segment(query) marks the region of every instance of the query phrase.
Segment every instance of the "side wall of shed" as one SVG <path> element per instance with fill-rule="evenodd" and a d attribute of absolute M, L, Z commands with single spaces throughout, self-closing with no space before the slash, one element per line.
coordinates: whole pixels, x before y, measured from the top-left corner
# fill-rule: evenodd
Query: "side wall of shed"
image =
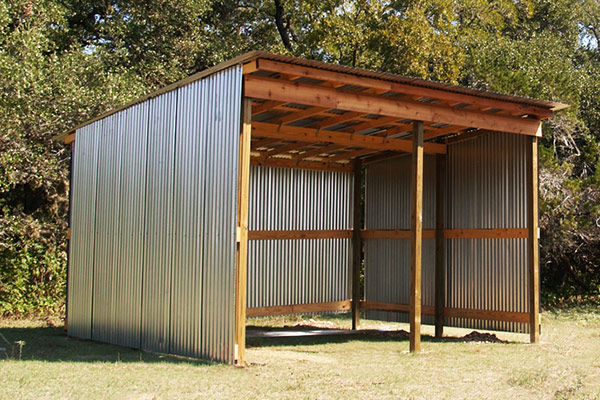
<path fill-rule="evenodd" d="M 447 186 L 445 229 L 526 228 L 527 219 L 526 153 L 528 137 L 498 132 L 491 132 L 477 138 L 448 146 L 446 177 Z M 528 248 L 526 239 L 446 239 L 446 307 L 474 310 L 487 310 L 517 312 L 528 312 L 527 275 Z M 365 219 L 366 229 L 410 229 L 410 155 L 399 158 L 371 164 L 366 169 Z M 410 239 L 365 239 L 365 300 L 401 304 L 409 304 L 410 254 Z M 423 229 L 435 229 L 435 157 L 425 157 L 424 172 Z M 422 303 L 425 307 L 434 305 L 435 239 L 423 239 Z M 452 318 L 445 321 L 445 325 L 481 329 L 495 329 L 527 333 L 529 325 L 521 323 Z M 367 310 L 367 318 L 408 322 L 408 314 Z M 423 323 L 433 323 L 433 317 L 423 316 Z"/>
<path fill-rule="evenodd" d="M 237 66 L 131 107 L 77 130 L 74 155 L 71 238 L 69 276 L 68 333 L 73 336 L 155 351 L 233 362 L 234 343 L 235 243 L 238 149 L 242 91 L 242 68 Z"/>
<path fill-rule="evenodd" d="M 327 239 L 250 240 L 248 263 L 248 307 L 263 307 L 341 301 L 350 299 L 351 239 Z M 318 171 L 252 166 L 250 173 L 250 195 L 249 230 L 343 230 L 352 229 L 352 208 L 353 178 L 352 173 L 342 172 Z"/>

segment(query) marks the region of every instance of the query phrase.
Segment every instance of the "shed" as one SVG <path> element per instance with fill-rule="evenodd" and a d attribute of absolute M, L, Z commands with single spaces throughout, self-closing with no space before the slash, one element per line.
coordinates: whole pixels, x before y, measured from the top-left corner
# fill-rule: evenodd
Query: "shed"
<path fill-rule="evenodd" d="M 59 138 L 72 146 L 72 162 L 67 316 L 68 335 L 148 350 L 242 364 L 244 360 L 246 319 L 257 316 L 351 310 L 354 330 L 359 328 L 359 310 L 365 310 L 367 318 L 410 322 L 410 351 L 420 351 L 421 321 L 435 325 L 436 336 L 442 336 L 444 325 L 528 332 L 533 343 L 539 341 L 538 196 L 538 139 L 541 135 L 541 121 L 566 106 L 559 103 L 505 95 L 429 81 L 254 51 L 196 74 L 78 126 Z M 364 271 L 364 292 L 360 285 L 361 267 Z"/>

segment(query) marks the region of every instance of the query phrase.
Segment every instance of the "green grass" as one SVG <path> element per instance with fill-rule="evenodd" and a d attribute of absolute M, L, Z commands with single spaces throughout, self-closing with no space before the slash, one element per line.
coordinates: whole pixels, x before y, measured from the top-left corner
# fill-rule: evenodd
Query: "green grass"
<path fill-rule="evenodd" d="M 256 399 L 489 399 L 600 399 L 600 310 L 588 309 L 543 314 L 542 341 L 537 345 L 527 344 L 528 335 L 493 332 L 502 342 L 482 342 L 463 339 L 471 330 L 447 328 L 446 333 L 454 337 L 436 340 L 431 337 L 432 327 L 424 326 L 423 353 L 408 354 L 408 341 L 405 333 L 369 331 L 365 334 L 292 338 L 253 338 L 248 340 L 247 358 L 251 366 L 242 369 L 220 364 L 160 355 L 121 347 L 68 338 L 61 327 L 53 327 L 42 321 L 0 321 L 0 333 L 10 342 L 25 341 L 21 361 L 16 353 L 0 362 L 0 398 L 5 399 L 215 399 L 239 398 Z M 348 327 L 350 323 L 348 316 L 319 316 L 258 319 L 250 321 L 255 328 L 268 326 L 272 329 L 298 324 L 329 328 Z M 407 325 L 365 321 L 362 326 L 368 329 L 408 329 Z M 1 336 L 0 345 L 10 351 Z"/>

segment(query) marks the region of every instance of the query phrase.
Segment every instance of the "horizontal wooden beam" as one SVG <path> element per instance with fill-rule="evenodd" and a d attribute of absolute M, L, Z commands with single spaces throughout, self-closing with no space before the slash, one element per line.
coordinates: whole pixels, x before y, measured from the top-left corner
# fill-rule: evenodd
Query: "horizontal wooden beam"
<path fill-rule="evenodd" d="M 349 310 L 351 306 L 351 300 L 346 300 L 344 301 L 332 302 L 291 305 L 247 308 L 246 315 L 248 317 L 253 317 L 277 315 L 321 312 L 340 311 Z"/>
<path fill-rule="evenodd" d="M 348 163 L 342 164 L 343 163 L 330 162 L 308 161 L 295 159 L 266 157 L 258 157 L 252 156 L 250 160 L 251 165 L 298 169 L 323 171 L 344 172 L 352 172 L 353 170 L 352 164 Z"/>
<path fill-rule="evenodd" d="M 497 228 L 495 229 L 448 229 L 444 230 L 444 238 L 449 239 L 503 239 L 524 238 L 528 237 L 528 228 Z M 409 239 L 411 230 L 377 230 L 371 229 L 361 231 L 361 237 L 365 239 Z M 435 238 L 435 230 L 429 229 L 424 229 L 422 238 L 431 239 Z"/>
<path fill-rule="evenodd" d="M 387 150 L 407 152 L 411 152 L 412 144 L 411 140 L 389 139 L 380 137 L 346 133 L 308 128 L 285 126 L 260 122 L 253 122 L 252 125 L 253 136 L 284 139 L 318 143 L 322 142 L 342 145 L 348 147 L 369 148 L 383 151 Z M 444 154 L 446 151 L 446 146 L 442 144 L 432 143 L 428 143 L 424 145 L 424 153 L 433 154 Z"/>
<path fill-rule="evenodd" d="M 444 237 L 447 239 L 502 239 L 523 238 L 527 238 L 529 230 L 526 228 L 498 228 L 494 229 L 448 229 L 444 230 Z"/>
<path fill-rule="evenodd" d="M 353 232 L 352 230 L 255 230 L 253 231 L 249 231 L 248 236 L 248 240 L 278 240 L 301 239 L 323 239 L 346 238 L 352 238 Z"/>
<path fill-rule="evenodd" d="M 531 114 L 544 118 L 552 116 L 552 111 L 547 108 L 525 105 L 508 101 L 503 101 L 442 90 L 437 90 L 416 85 L 411 85 L 364 77 L 319 69 L 310 67 L 295 65 L 263 59 L 258 59 L 258 69 L 274 72 L 285 72 L 292 73 L 296 76 L 341 83 L 358 86 L 377 89 L 384 92 L 391 91 L 413 96 L 428 97 L 450 102 L 454 104 L 469 104 L 504 110 L 509 110 L 516 113 Z"/>
<path fill-rule="evenodd" d="M 252 75 L 246 75 L 244 79 L 244 92 L 246 96 L 275 101 L 294 102 L 312 106 L 341 109 L 351 111 L 395 117 L 402 119 L 411 119 L 439 123 L 529 135 L 534 136 L 540 134 L 539 129 L 540 120 L 532 118 L 518 118 L 456 108 L 443 107 L 425 103 L 404 101 L 400 98 L 387 98 L 383 96 L 364 94 L 359 92 L 325 87 Z"/>
<path fill-rule="evenodd" d="M 67 145 L 72 143 L 75 142 L 75 133 L 72 133 L 68 135 L 64 138 L 64 143 L 67 144 Z"/>
<path fill-rule="evenodd" d="M 529 323 L 529 314 L 521 312 L 495 311 L 491 310 L 482 310 L 458 308 L 446 307 L 444 310 L 444 318 L 462 318 L 488 320 L 508 322 Z M 381 311 L 409 313 L 409 305 L 405 304 L 399 304 L 383 302 L 367 301 L 360 301 L 360 308 L 366 310 Z M 422 306 L 422 315 L 434 316 L 436 310 L 431 306 Z"/>

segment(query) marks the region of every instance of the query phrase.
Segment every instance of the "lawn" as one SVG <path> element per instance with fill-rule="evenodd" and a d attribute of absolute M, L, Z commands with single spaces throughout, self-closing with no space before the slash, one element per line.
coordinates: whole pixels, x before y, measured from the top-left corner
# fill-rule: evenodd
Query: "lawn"
<path fill-rule="evenodd" d="M 446 328 L 449 338 L 439 341 L 431 339 L 432 327 L 424 326 L 423 353 L 409 355 L 407 335 L 394 330 L 408 329 L 407 325 L 364 321 L 363 326 L 371 331 L 358 335 L 337 335 L 288 338 L 249 338 L 247 356 L 250 366 L 242 369 L 226 365 L 166 356 L 115 346 L 68 338 L 56 322 L 0 320 L 0 333 L 10 342 L 25 341 L 20 361 L 16 344 L 14 354 L 0 336 L 0 344 L 8 353 L 0 363 L 0 398 L 11 399 L 149 399 L 397 399 L 401 398 L 428 399 L 600 399 L 600 310 L 587 310 L 543 313 L 541 344 L 529 345 L 527 335 L 492 332 L 496 336 L 471 334 L 470 330 Z M 323 328 L 347 328 L 350 322 L 348 316 L 319 316 L 251 320 L 255 331 L 259 326 L 311 325 Z M 374 331 L 387 328 L 388 332 Z"/>

